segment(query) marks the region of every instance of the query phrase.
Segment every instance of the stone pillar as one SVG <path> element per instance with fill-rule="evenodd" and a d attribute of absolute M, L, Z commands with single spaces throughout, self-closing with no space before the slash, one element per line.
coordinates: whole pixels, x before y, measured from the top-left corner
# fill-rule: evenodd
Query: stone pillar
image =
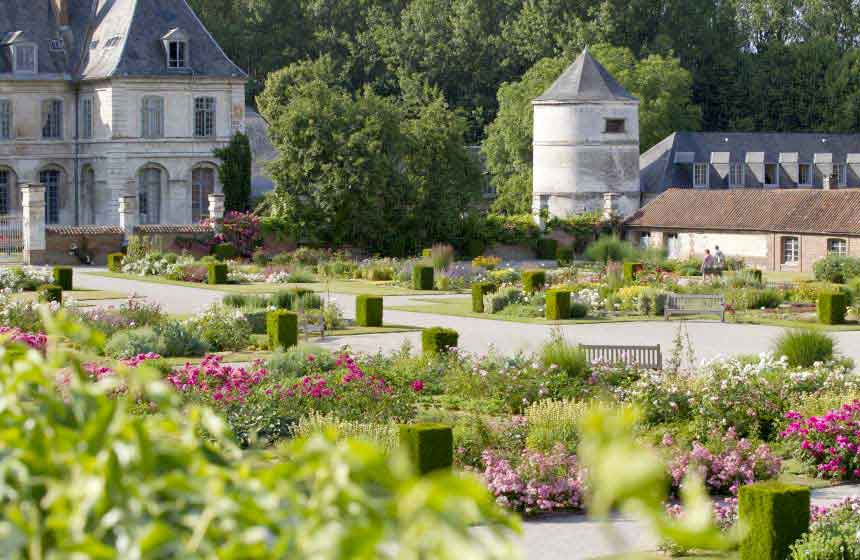
<path fill-rule="evenodd" d="M 138 197 L 129 195 L 118 196 L 119 219 L 119 223 L 127 241 L 134 231 L 138 224 Z"/>
<path fill-rule="evenodd" d="M 45 229 L 46 221 L 46 206 L 45 195 L 46 187 L 41 184 L 29 184 L 21 186 L 23 213 L 22 219 L 24 248 L 24 260 L 27 265 L 44 265 L 46 258 L 46 233 Z"/>
<path fill-rule="evenodd" d="M 608 192 L 603 194 L 604 203 L 603 212 L 603 220 L 610 221 L 618 216 L 618 199 L 620 195 L 618 193 Z"/>
<path fill-rule="evenodd" d="M 222 194 L 213 193 L 208 195 L 209 209 L 209 218 L 216 233 L 220 233 L 222 227 L 224 215 L 224 195 Z"/>

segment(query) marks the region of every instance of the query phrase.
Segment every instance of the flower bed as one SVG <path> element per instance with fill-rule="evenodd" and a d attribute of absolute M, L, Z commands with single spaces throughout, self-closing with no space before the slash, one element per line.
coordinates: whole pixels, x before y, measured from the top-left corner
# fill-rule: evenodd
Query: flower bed
<path fill-rule="evenodd" d="M 44 352 L 47 345 L 47 336 L 42 333 L 30 333 L 14 327 L 10 327 L 0 326 L 0 339 L 26 345 L 33 349 Z"/>
<path fill-rule="evenodd" d="M 807 464 L 813 467 L 818 475 L 824 478 L 839 479 L 860 479 L 860 405 L 860 401 L 856 400 L 821 416 L 803 417 L 799 412 L 789 411 L 786 416 L 790 423 L 780 436 L 792 444 L 798 457 Z"/>

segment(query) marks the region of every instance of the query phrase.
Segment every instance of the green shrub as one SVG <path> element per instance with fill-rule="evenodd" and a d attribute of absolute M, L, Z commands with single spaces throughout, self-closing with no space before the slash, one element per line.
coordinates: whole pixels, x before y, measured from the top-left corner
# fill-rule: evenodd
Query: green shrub
<path fill-rule="evenodd" d="M 282 351 L 275 351 L 265 363 L 265 368 L 270 374 L 279 378 L 300 378 L 310 375 L 319 368 L 323 371 L 329 371 L 335 367 L 336 358 L 330 351 L 318 345 L 306 343 L 302 343 Z"/>
<path fill-rule="evenodd" d="M 453 431 L 449 425 L 429 424 L 410 424 L 401 426 L 399 436 L 400 444 L 404 449 L 419 473 L 423 475 L 439 470 L 450 469 L 453 464 Z"/>
<path fill-rule="evenodd" d="M 350 439 L 357 439 L 373 443 L 388 455 L 394 452 L 399 442 L 399 426 L 393 423 L 363 422 L 341 419 L 334 413 L 323 414 L 315 411 L 307 416 L 303 416 L 290 428 L 293 438 L 307 438 L 317 434 L 322 434 L 328 431 L 334 431 L 339 441 Z"/>
<path fill-rule="evenodd" d="M 582 303 L 576 302 L 571 302 L 569 311 L 570 319 L 581 319 L 587 317 L 589 310 L 588 305 Z"/>
<path fill-rule="evenodd" d="M 563 247 L 559 246 L 557 250 L 556 255 L 556 260 L 560 266 L 569 266 L 573 263 L 574 257 L 574 249 L 571 247 Z"/>
<path fill-rule="evenodd" d="M 553 335 L 551 339 L 542 346 L 539 352 L 541 364 L 546 368 L 558 367 L 563 372 L 570 378 L 581 379 L 585 379 L 589 371 L 589 363 L 585 351 L 577 345 L 571 344 L 559 335 Z"/>
<path fill-rule="evenodd" d="M 635 280 L 637 274 L 643 270 L 643 264 L 640 262 L 629 262 L 625 261 L 623 264 L 623 276 L 625 283 L 633 283 Z"/>
<path fill-rule="evenodd" d="M 763 284 L 763 275 L 762 270 L 758 269 L 747 269 L 742 271 L 749 275 L 759 284 Z"/>
<path fill-rule="evenodd" d="M 214 246 L 213 250 L 213 254 L 215 258 L 219 261 L 223 261 L 235 258 L 238 253 L 236 249 L 232 244 L 228 243 L 221 243 Z"/>
<path fill-rule="evenodd" d="M 276 292 L 270 296 L 270 303 L 278 309 L 289 310 L 293 309 L 295 307 L 296 293 L 295 291 L 287 290 L 281 290 Z"/>
<path fill-rule="evenodd" d="M 572 454 L 576 453 L 578 441 L 578 433 L 577 426 L 584 414 L 588 409 L 588 403 L 583 401 L 543 399 L 531 404 L 525 411 L 527 430 L 526 444 L 528 448 L 546 453 L 552 451 L 557 444 L 561 444 Z"/>
<path fill-rule="evenodd" d="M 545 260 L 554 260 L 557 258 L 558 246 L 559 245 L 557 240 L 550 238 L 541 238 L 537 240 L 536 249 L 537 258 Z"/>
<path fill-rule="evenodd" d="M 276 310 L 268 313 L 267 318 L 267 331 L 270 350 L 286 349 L 298 345 L 298 315 L 292 312 L 283 310 Z"/>
<path fill-rule="evenodd" d="M 413 267 L 412 275 L 413 289 L 418 290 L 433 290 L 434 284 L 434 270 L 432 266 L 418 264 Z"/>
<path fill-rule="evenodd" d="M 450 244 L 443 243 L 439 244 L 434 244 L 430 251 L 430 258 L 434 269 L 441 272 L 448 269 L 449 266 L 454 262 L 455 254 L 454 248 Z"/>
<path fill-rule="evenodd" d="M 63 300 L 63 291 L 62 287 L 54 284 L 42 284 L 37 291 L 37 297 L 40 302 L 48 303 L 54 302 L 62 304 Z"/>
<path fill-rule="evenodd" d="M 207 283 L 211 285 L 227 284 L 228 269 L 227 265 L 222 263 L 209 263 L 207 266 Z"/>
<path fill-rule="evenodd" d="M 570 318 L 571 292 L 566 290 L 551 289 L 546 292 L 545 316 L 547 320 L 565 320 Z"/>
<path fill-rule="evenodd" d="M 107 264 L 109 272 L 122 272 L 122 268 L 123 262 L 125 256 L 121 253 L 111 253 L 107 255 Z"/>
<path fill-rule="evenodd" d="M 484 306 L 484 296 L 491 293 L 495 292 L 497 288 L 496 284 L 492 282 L 477 282 L 472 284 L 471 288 L 472 298 L 472 311 L 476 313 L 483 313 L 485 309 Z"/>
<path fill-rule="evenodd" d="M 749 309 L 759 309 L 763 308 L 768 309 L 774 309 L 780 306 L 784 300 L 783 296 L 778 290 L 772 289 L 763 289 L 759 290 L 752 290 L 750 294 L 749 305 Z"/>
<path fill-rule="evenodd" d="M 59 286 L 65 291 L 69 291 L 73 290 L 73 269 L 69 266 L 55 266 L 53 269 L 53 284 Z"/>
<path fill-rule="evenodd" d="M 207 345 L 210 351 L 219 352 L 244 350 L 251 342 L 251 327 L 244 315 L 238 310 L 232 310 L 217 304 L 211 306 L 204 311 L 192 317 L 186 321 L 187 326 L 195 332 Z"/>
<path fill-rule="evenodd" d="M 203 341 L 196 329 L 190 328 L 188 324 L 175 320 L 167 320 L 153 327 L 154 332 L 161 338 L 160 345 L 161 350 L 158 353 L 164 357 L 172 357 L 203 356 L 208 349 L 208 345 Z"/>
<path fill-rule="evenodd" d="M 356 296 L 356 324 L 361 326 L 372 327 L 381 327 L 383 323 L 383 298 L 379 296 L 363 295 Z"/>
<path fill-rule="evenodd" d="M 785 560 L 789 555 L 791 545 L 808 530 L 810 519 L 810 491 L 808 487 L 787 485 L 773 481 L 740 486 L 738 498 L 738 510 L 739 520 L 746 528 L 747 532 L 740 544 L 740 560 Z"/>
<path fill-rule="evenodd" d="M 846 294 L 842 293 L 833 293 L 823 292 L 818 294 L 817 309 L 819 323 L 831 325 L 844 323 L 847 310 L 848 298 Z"/>
<path fill-rule="evenodd" d="M 422 330 L 422 350 L 425 355 L 431 355 L 446 352 L 451 349 L 457 347 L 459 335 L 456 330 L 440 327 L 435 327 Z"/>
<path fill-rule="evenodd" d="M 791 560 L 860 560 L 860 517 L 852 504 L 842 505 L 837 506 L 815 522 L 806 533 L 791 546 Z"/>
<path fill-rule="evenodd" d="M 524 291 L 529 294 L 541 291 L 546 283 L 546 272 L 543 270 L 527 270 L 522 273 L 522 279 Z"/>
<path fill-rule="evenodd" d="M 609 236 L 602 236 L 592 243 L 586 248 L 585 255 L 588 260 L 606 263 L 610 261 L 621 262 L 629 259 L 635 254 L 635 250 L 631 244 L 622 240 L 614 235 Z"/>
<path fill-rule="evenodd" d="M 267 334 L 267 316 L 268 312 L 264 309 L 251 309 L 249 310 L 244 310 L 243 314 L 248 323 L 253 334 Z"/>
<path fill-rule="evenodd" d="M 840 284 L 856 277 L 860 277 L 860 258 L 834 255 L 830 255 L 818 261 L 817 261 L 814 267 L 815 278 L 820 281 L 835 283 Z"/>
<path fill-rule="evenodd" d="M 117 332 L 109 338 L 105 345 L 104 350 L 106 356 L 118 359 L 127 359 L 138 355 L 152 352 L 166 357 L 164 338 L 160 335 L 151 327 L 142 327 L 136 329 L 126 330 Z"/>
<path fill-rule="evenodd" d="M 815 329 L 802 329 L 798 330 L 785 330 L 775 342 L 774 351 L 775 356 L 786 356 L 789 366 L 796 367 L 810 367 L 816 362 L 825 362 L 833 359 L 835 347 L 835 340 L 826 333 Z"/>

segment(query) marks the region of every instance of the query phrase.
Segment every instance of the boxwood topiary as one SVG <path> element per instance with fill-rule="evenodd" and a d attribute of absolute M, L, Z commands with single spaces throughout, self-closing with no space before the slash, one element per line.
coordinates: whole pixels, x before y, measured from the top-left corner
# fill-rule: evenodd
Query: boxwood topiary
<path fill-rule="evenodd" d="M 818 294 L 817 308 L 819 323 L 831 325 L 844 323 L 848 304 L 848 298 L 845 293 L 835 292 L 822 292 Z"/>
<path fill-rule="evenodd" d="M 225 284 L 227 283 L 228 269 L 227 265 L 223 263 L 209 263 L 207 266 L 207 283 L 211 285 Z"/>
<path fill-rule="evenodd" d="M 527 270 L 522 273 L 522 279 L 525 293 L 533 293 L 541 291 L 546 283 L 546 274 L 544 270 Z"/>
<path fill-rule="evenodd" d="M 433 267 L 428 265 L 419 264 L 414 266 L 412 276 L 413 288 L 416 290 L 433 290 L 434 284 L 434 272 Z"/>
<path fill-rule="evenodd" d="M 39 287 L 37 293 L 38 300 L 41 302 L 48 303 L 54 302 L 62 304 L 63 298 L 62 287 L 54 284 L 44 284 Z"/>
<path fill-rule="evenodd" d="M 573 247 L 563 247 L 559 246 L 557 250 L 556 255 L 556 259 L 559 265 L 564 266 L 568 266 L 573 263 L 574 257 L 574 252 Z"/>
<path fill-rule="evenodd" d="M 625 283 L 631 283 L 635 281 L 636 275 L 644 269 L 644 265 L 639 262 L 623 262 L 623 275 Z"/>
<path fill-rule="evenodd" d="M 401 425 L 399 433 L 400 443 L 420 474 L 426 474 L 434 471 L 451 468 L 453 464 L 453 431 L 449 425 L 429 424 L 419 424 Z"/>
<path fill-rule="evenodd" d="M 267 332 L 269 343 L 269 348 L 271 351 L 287 349 L 298 344 L 298 315 L 293 312 L 282 310 L 277 310 L 267 313 Z"/>
<path fill-rule="evenodd" d="M 810 515 L 810 491 L 808 487 L 783 484 L 773 481 L 740 486 L 738 501 L 739 522 L 746 527 L 747 533 L 740 545 L 740 560 L 783 560 L 788 558 L 791 545 L 809 529 Z"/>
<path fill-rule="evenodd" d="M 213 248 L 213 254 L 217 260 L 222 261 L 231 259 L 237 257 L 237 250 L 232 244 L 228 243 L 220 243 Z"/>
<path fill-rule="evenodd" d="M 53 269 L 53 280 L 55 285 L 59 286 L 66 291 L 71 291 L 73 288 L 73 269 L 69 266 L 55 266 Z"/>
<path fill-rule="evenodd" d="M 383 323 L 383 298 L 379 296 L 365 295 L 358 295 L 356 299 L 356 322 L 359 326 L 374 327 L 381 327 Z"/>
<path fill-rule="evenodd" d="M 569 315 L 571 319 L 579 319 L 587 317 L 589 311 L 589 307 L 585 304 L 577 302 L 571 302 L 570 307 Z"/>
<path fill-rule="evenodd" d="M 541 238 L 537 240 L 536 247 L 536 251 L 538 259 L 550 260 L 554 260 L 557 258 L 558 244 L 557 240 L 550 238 Z"/>
<path fill-rule="evenodd" d="M 484 305 L 484 296 L 491 293 L 495 292 L 497 288 L 496 284 L 492 282 L 477 282 L 472 284 L 471 288 L 472 298 L 472 311 L 476 313 L 484 313 L 485 310 Z"/>
<path fill-rule="evenodd" d="M 567 290 L 555 290 L 547 290 L 546 297 L 545 316 L 547 320 L 564 320 L 570 318 L 571 302 L 571 292 Z"/>
<path fill-rule="evenodd" d="M 426 328 L 422 333 L 422 350 L 425 355 L 437 354 L 441 352 L 445 352 L 457 346 L 459 336 L 456 330 L 440 327 Z"/>
<path fill-rule="evenodd" d="M 123 261 L 125 256 L 121 253 L 110 253 L 107 257 L 107 262 L 108 270 L 112 272 L 122 272 L 122 267 Z"/>

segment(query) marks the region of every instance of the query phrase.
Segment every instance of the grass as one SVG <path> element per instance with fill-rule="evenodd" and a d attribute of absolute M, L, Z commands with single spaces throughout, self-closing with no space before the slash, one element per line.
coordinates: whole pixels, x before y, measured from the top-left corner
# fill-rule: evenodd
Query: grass
<path fill-rule="evenodd" d="M 795 272 L 777 271 L 769 272 L 765 271 L 763 274 L 763 280 L 773 282 L 794 282 L 814 279 L 814 274 L 806 272 Z"/>
<path fill-rule="evenodd" d="M 129 295 L 119 292 L 108 291 L 100 290 L 78 289 L 64 292 L 64 298 L 68 298 L 77 301 L 95 301 L 128 299 Z M 13 294 L 13 298 L 23 301 L 35 301 L 37 298 L 37 292 L 21 292 Z"/>
<path fill-rule="evenodd" d="M 860 322 L 856 321 L 847 321 L 843 324 L 835 325 L 824 325 L 814 320 L 790 319 L 783 319 L 775 317 L 773 314 L 762 314 L 754 312 L 738 312 L 734 320 L 727 313 L 727 323 L 773 326 L 796 329 L 804 329 L 808 328 L 819 329 L 826 331 L 856 331 L 860 330 Z"/>
<path fill-rule="evenodd" d="M 304 288 L 318 292 L 325 292 L 330 291 L 334 293 L 353 294 L 357 295 L 362 294 L 384 296 L 413 295 L 425 294 L 429 292 L 415 290 L 395 285 L 391 282 L 377 282 L 365 280 L 359 280 L 337 279 L 327 282 L 270 284 L 265 283 L 212 285 L 172 280 L 155 276 L 139 276 L 130 274 L 109 272 L 88 273 L 98 276 L 144 282 L 148 283 L 173 285 L 231 293 L 254 294 L 272 293 L 284 289 Z M 433 294 L 458 294 L 464 292 L 454 291 L 434 291 Z"/>

